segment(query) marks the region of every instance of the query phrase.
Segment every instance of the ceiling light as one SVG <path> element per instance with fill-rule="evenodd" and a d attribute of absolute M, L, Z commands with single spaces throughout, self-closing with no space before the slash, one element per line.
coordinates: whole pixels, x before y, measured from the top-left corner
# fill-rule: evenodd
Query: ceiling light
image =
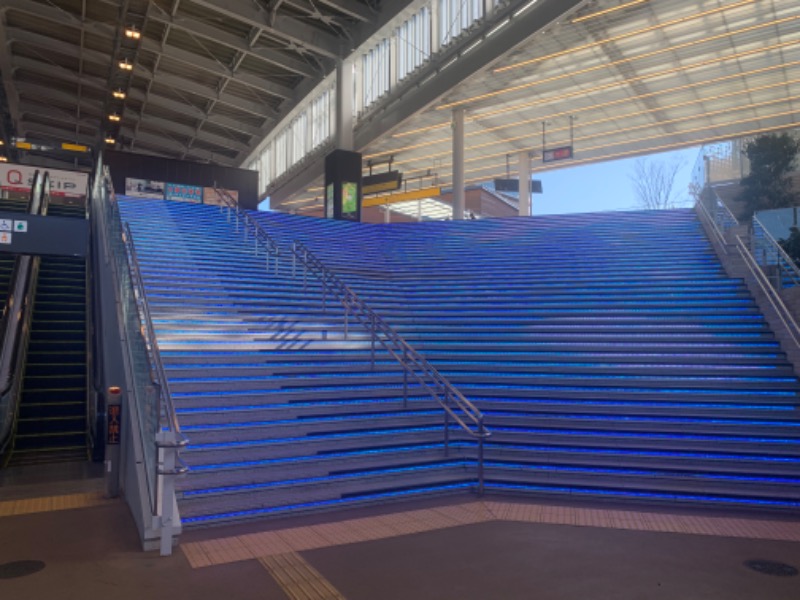
<path fill-rule="evenodd" d="M 119 122 L 121 119 L 120 115 L 113 113 L 108 116 L 109 120 L 115 122 Z"/>
<path fill-rule="evenodd" d="M 141 38 L 141 32 L 135 29 L 135 27 L 131 26 L 131 27 L 125 29 L 125 36 L 130 39 L 137 40 Z"/>
<path fill-rule="evenodd" d="M 120 89 L 117 90 L 112 92 L 113 97 L 117 99 L 125 99 L 126 95 L 125 92 Z"/>
<path fill-rule="evenodd" d="M 116 143 L 116 140 L 112 137 L 107 137 L 106 136 L 105 141 L 107 144 L 112 144 L 112 145 Z"/>
<path fill-rule="evenodd" d="M 8 162 L 8 161 L 7 157 L 3 156 L 0 156 L 0 162 Z"/>
<path fill-rule="evenodd" d="M 120 69 L 127 71 L 131 71 L 133 69 L 133 65 L 132 64 L 128 62 L 127 58 L 118 63 Z"/>

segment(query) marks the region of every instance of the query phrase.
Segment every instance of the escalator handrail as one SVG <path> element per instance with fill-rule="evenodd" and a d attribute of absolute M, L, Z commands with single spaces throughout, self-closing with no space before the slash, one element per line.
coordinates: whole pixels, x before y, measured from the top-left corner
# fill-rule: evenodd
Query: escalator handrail
<path fill-rule="evenodd" d="M 39 262 L 38 257 L 19 255 L 16 259 L 11 279 L 10 292 L 3 314 L 3 320 L 1 328 L 2 352 L 0 356 L 0 408 L 4 407 L 0 419 L 0 454 L 4 453 L 11 439 L 12 430 L 18 405 L 21 380 L 29 333 Z M 50 197 L 49 173 L 36 170 L 28 202 L 27 213 L 35 215 L 46 215 Z"/>

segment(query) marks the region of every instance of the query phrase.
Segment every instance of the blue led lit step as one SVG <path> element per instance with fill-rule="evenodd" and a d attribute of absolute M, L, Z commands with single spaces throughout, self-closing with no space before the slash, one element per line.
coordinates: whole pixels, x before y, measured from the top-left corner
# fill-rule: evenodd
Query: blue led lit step
<path fill-rule="evenodd" d="M 789 439 L 796 438 L 800 444 L 800 422 L 788 414 L 782 419 L 763 415 L 758 419 L 734 418 L 730 416 L 700 417 L 696 416 L 684 417 L 673 415 L 602 414 L 562 413 L 542 413 L 515 411 L 502 411 L 491 408 L 485 408 L 486 421 L 496 428 L 515 427 L 513 428 L 590 430 L 595 431 L 649 433 L 707 434 L 735 435 L 744 436 L 748 438 L 761 436 L 776 437 Z"/>
<path fill-rule="evenodd" d="M 492 427 L 493 443 L 533 443 L 557 446 L 590 446 L 623 449 L 643 448 L 654 450 L 722 451 L 796 456 L 800 451 L 800 439 L 792 436 L 763 435 L 706 434 L 684 433 L 670 433 L 604 430 L 600 429 L 577 429 L 506 427 Z"/>
<path fill-rule="evenodd" d="M 446 377 L 461 384 L 478 384 L 485 383 L 536 386 L 551 386 L 556 389 L 566 386 L 575 387 L 618 387 L 627 386 L 636 391 L 648 388 L 663 389 L 706 390 L 711 389 L 721 392 L 731 389 L 752 389 L 761 394 L 772 391 L 785 390 L 797 391 L 797 380 L 793 377 L 760 377 L 754 376 L 722 377 L 710 375 L 702 376 L 640 374 L 624 375 L 609 373 L 579 374 L 516 372 L 496 373 L 489 364 L 484 370 L 479 368 L 468 371 L 441 371 Z M 184 391 L 218 392 L 256 389 L 267 390 L 291 389 L 311 385 L 325 386 L 338 385 L 384 385 L 388 387 L 402 386 L 403 373 L 396 363 L 383 368 L 372 370 L 367 365 L 361 369 L 344 369 L 299 373 L 264 373 L 248 376 L 230 374 L 223 376 L 208 374 L 186 378 L 174 376 L 170 378 L 171 389 L 177 393 Z"/>
<path fill-rule="evenodd" d="M 440 459 L 436 461 L 421 463 L 415 466 L 391 467 L 351 473 L 339 473 L 324 477 L 299 478 L 274 482 L 253 482 L 248 486 L 239 486 L 211 488 L 204 490 L 181 490 L 179 498 L 182 518 L 191 518 L 198 515 L 220 514 L 293 504 L 316 502 L 338 499 L 351 495 L 355 496 L 413 487 L 435 486 L 471 483 L 474 478 L 474 468 L 470 464 L 458 459 Z"/>
<path fill-rule="evenodd" d="M 572 486 L 585 486 L 609 489 L 623 489 L 646 492 L 656 489 L 662 492 L 672 492 L 692 494 L 728 495 L 744 498 L 755 499 L 762 498 L 797 502 L 800 508 L 800 477 L 764 475 L 756 473 L 722 473 L 681 469 L 614 467 L 590 467 L 582 465 L 557 465 L 538 463 L 531 461 L 514 462 L 487 460 L 485 467 L 487 478 L 493 481 L 531 485 Z"/>
<path fill-rule="evenodd" d="M 570 351 L 475 351 L 467 348 L 437 352 L 426 350 L 425 354 L 428 359 L 437 363 L 458 360 L 483 362 L 484 357 L 488 362 L 528 363 L 535 365 L 544 361 L 579 365 L 588 364 L 604 367 L 608 362 L 626 365 L 636 368 L 658 361 L 668 368 L 692 361 L 699 365 L 707 365 L 735 369 L 740 365 L 761 369 L 777 368 L 791 371 L 791 367 L 786 363 L 782 352 L 766 351 L 759 349 L 737 352 L 692 353 L 678 352 L 639 353 L 602 351 L 592 352 Z M 162 357 L 166 365 L 197 367 L 219 365 L 232 367 L 260 365 L 264 367 L 304 361 L 336 362 L 340 361 L 364 363 L 369 360 L 369 347 L 349 350 L 343 349 L 322 350 L 311 353 L 303 353 L 293 350 L 252 350 L 220 349 L 212 351 L 185 349 L 162 350 Z M 386 360 L 388 356 L 377 349 L 377 361 Z"/>
<path fill-rule="evenodd" d="M 667 468 L 671 469 L 698 470 L 720 473 L 759 473 L 781 477 L 797 478 L 800 469 L 800 456 L 791 454 L 751 452 L 723 451 L 713 449 L 704 451 L 678 450 L 662 450 L 645 447 L 619 448 L 598 446 L 589 444 L 581 446 L 556 446 L 534 443 L 510 443 L 497 442 L 490 439 L 486 442 L 485 449 L 487 459 L 524 463 L 528 461 L 536 461 L 546 464 L 584 465 L 590 467 Z"/>
<path fill-rule="evenodd" d="M 652 505 L 656 504 L 663 505 L 703 506 L 722 509 L 727 511 L 736 510 L 779 511 L 794 514 L 800 509 L 800 501 L 789 499 L 718 494 L 690 493 L 668 490 L 660 490 L 655 481 L 652 488 L 639 490 L 631 489 L 599 487 L 591 487 L 587 485 L 560 485 L 542 484 L 538 485 L 494 480 L 486 481 L 485 489 L 488 494 L 531 496 L 537 499 L 548 498 L 610 502 L 626 502 Z"/>
<path fill-rule="evenodd" d="M 258 404 L 248 405 L 232 405 L 224 408 L 214 407 L 206 407 L 190 409 L 177 408 L 179 420 L 188 437 L 194 439 L 192 432 L 207 432 L 213 430 L 220 433 L 219 437 L 230 435 L 232 439 L 241 439 L 242 431 L 257 429 L 262 431 L 261 436 L 266 438 L 271 437 L 303 436 L 374 429 L 411 428 L 430 425 L 441 421 L 442 412 L 434 409 L 431 402 L 426 408 L 419 407 L 415 409 L 381 412 L 377 410 L 369 413 L 341 414 L 334 412 L 322 412 L 315 415 L 306 415 L 299 417 L 283 416 L 268 408 Z"/>
<path fill-rule="evenodd" d="M 337 473 L 375 470 L 390 464 L 394 467 L 414 466 L 430 462 L 438 462 L 445 458 L 444 446 L 440 436 L 439 440 L 424 444 L 369 448 L 341 449 L 314 454 L 278 457 L 271 454 L 253 452 L 243 456 L 228 456 L 226 460 L 218 462 L 196 462 L 197 456 L 187 454 L 191 469 L 189 474 L 180 484 L 180 489 L 184 491 L 247 485 L 256 481 L 260 483 L 277 482 L 301 478 L 326 477 Z M 461 458 L 460 448 L 454 444 L 448 451 L 449 458 Z"/>

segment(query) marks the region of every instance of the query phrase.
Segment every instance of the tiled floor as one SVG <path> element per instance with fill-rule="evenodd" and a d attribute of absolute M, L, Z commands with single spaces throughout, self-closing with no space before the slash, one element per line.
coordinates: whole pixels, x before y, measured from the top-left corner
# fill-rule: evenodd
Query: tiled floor
<path fill-rule="evenodd" d="M 173 557 L 141 552 L 129 512 L 122 501 L 105 499 L 91 480 L 84 487 L 61 484 L 52 489 L 60 493 L 36 498 L 16 497 L 0 502 L 0 565 L 17 560 L 43 560 L 47 567 L 38 573 L 18 579 L 0 579 L 0 598 L 41 600 L 111 597 L 121 600 L 146 598 L 250 600 L 515 600 L 655 599 L 796 600 L 800 595 L 800 577 L 771 577 L 745 568 L 744 561 L 755 558 L 781 561 L 800 568 L 800 520 L 668 510 L 639 510 L 623 507 L 570 506 L 490 499 L 449 498 L 401 507 L 352 511 L 346 515 L 319 515 L 280 522 L 249 523 L 187 532 Z"/>
<path fill-rule="evenodd" d="M 800 542 L 800 522 L 753 518 L 736 518 L 706 515 L 674 514 L 667 512 L 641 512 L 633 510 L 591 508 L 497 501 L 478 501 L 438 507 L 297 527 L 183 543 L 180 547 L 193 567 L 197 568 L 296 552 L 370 541 L 479 523 L 498 521 L 661 532 L 768 540 Z"/>

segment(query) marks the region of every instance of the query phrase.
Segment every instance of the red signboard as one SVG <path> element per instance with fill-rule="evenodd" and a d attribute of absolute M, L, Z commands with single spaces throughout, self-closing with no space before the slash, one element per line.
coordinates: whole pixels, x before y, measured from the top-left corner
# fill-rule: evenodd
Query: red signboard
<path fill-rule="evenodd" d="M 561 147 L 544 150 L 543 155 L 543 162 L 551 162 L 561 160 L 569 159 L 573 158 L 573 146 L 565 146 Z"/>

